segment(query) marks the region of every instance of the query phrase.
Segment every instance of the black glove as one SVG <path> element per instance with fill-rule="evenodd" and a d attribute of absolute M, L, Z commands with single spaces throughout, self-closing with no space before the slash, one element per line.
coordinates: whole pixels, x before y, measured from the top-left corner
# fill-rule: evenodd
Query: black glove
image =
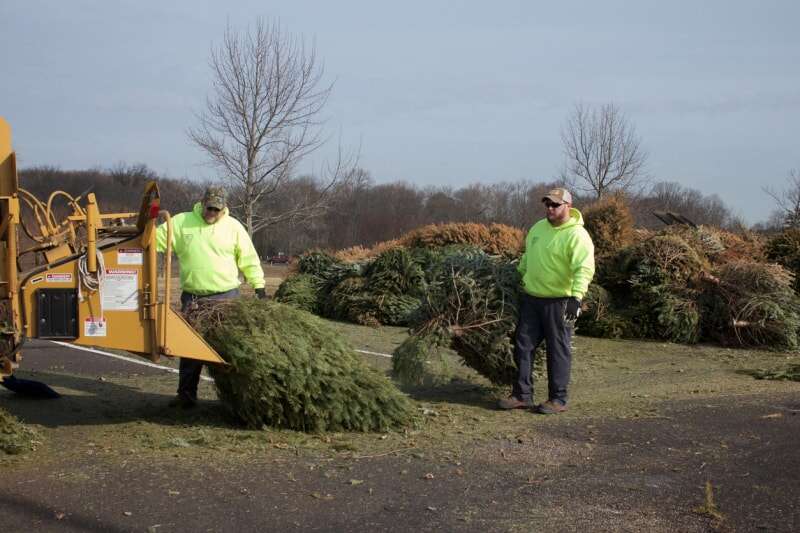
<path fill-rule="evenodd" d="M 567 321 L 575 321 L 581 313 L 581 301 L 574 297 L 570 297 L 567 301 L 564 314 L 564 319 Z"/>
<path fill-rule="evenodd" d="M 267 295 L 264 288 L 255 288 L 255 293 L 258 299 L 267 299 Z"/>

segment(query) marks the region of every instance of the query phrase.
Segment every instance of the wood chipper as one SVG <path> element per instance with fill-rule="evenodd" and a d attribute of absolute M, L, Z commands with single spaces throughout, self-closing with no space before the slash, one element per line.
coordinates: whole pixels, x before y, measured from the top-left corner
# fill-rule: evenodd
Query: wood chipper
<path fill-rule="evenodd" d="M 128 351 L 155 362 L 162 355 L 195 359 L 211 363 L 225 364 L 222 359 L 179 314 L 170 308 L 171 221 L 168 213 L 160 209 L 159 189 L 154 181 L 146 184 L 139 212 L 102 214 L 94 194 L 90 193 L 75 197 L 62 191 L 54 191 L 44 203 L 19 186 L 9 124 L 0 116 L 0 378 L 11 375 L 22 359 L 22 349 L 26 339 L 45 339 Z M 163 291 L 160 292 L 156 246 L 156 223 L 163 218 L 168 228 L 167 248 L 164 259 Z"/>

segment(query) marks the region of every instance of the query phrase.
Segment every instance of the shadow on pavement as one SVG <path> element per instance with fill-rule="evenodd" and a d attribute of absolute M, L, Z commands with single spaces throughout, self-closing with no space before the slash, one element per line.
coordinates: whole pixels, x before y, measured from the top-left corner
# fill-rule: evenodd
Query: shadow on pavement
<path fill-rule="evenodd" d="M 96 424 L 117 424 L 135 421 L 151 422 L 164 425 L 184 425 L 189 424 L 202 427 L 236 427 L 236 423 L 229 415 L 219 401 L 201 400 L 195 408 L 185 409 L 167 406 L 173 394 L 162 394 L 146 391 L 137 387 L 80 376 L 43 372 L 31 374 L 21 373 L 20 377 L 29 377 L 57 388 L 62 395 L 60 399 L 47 399 L 27 398 L 5 390 L 0 390 L 0 406 L 8 411 L 25 423 L 38 424 L 47 427 L 74 426 Z"/>

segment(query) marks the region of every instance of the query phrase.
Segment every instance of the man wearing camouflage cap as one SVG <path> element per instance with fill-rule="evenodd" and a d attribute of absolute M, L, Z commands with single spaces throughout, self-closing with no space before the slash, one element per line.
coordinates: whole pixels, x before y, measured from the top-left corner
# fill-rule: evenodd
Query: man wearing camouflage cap
<path fill-rule="evenodd" d="M 515 335 L 515 360 L 518 370 L 517 378 L 513 385 L 511 396 L 499 402 L 500 409 L 532 408 L 537 414 L 556 414 L 567 410 L 567 389 L 570 379 L 571 357 L 571 339 L 574 323 L 580 313 L 581 301 L 586 292 L 594 274 L 594 247 L 591 239 L 584 227 L 581 213 L 572 206 L 572 195 L 567 189 L 557 188 L 548 192 L 542 199 L 546 217 L 535 224 L 526 237 L 525 250 L 518 267 L 523 285 L 520 296 L 518 324 Z M 533 407 L 532 355 L 542 340 L 546 341 L 548 385 L 548 400 Z"/>
<path fill-rule="evenodd" d="M 173 238 L 172 248 L 178 258 L 180 266 L 181 300 L 184 311 L 197 299 L 229 299 L 239 296 L 239 272 L 254 289 L 259 298 L 266 298 L 264 274 L 259 258 L 251 239 L 241 223 L 229 215 L 225 190 L 220 187 L 208 187 L 205 192 L 202 201 L 195 204 L 192 212 L 181 213 L 172 218 Z M 203 363 L 192 359 L 181 358 L 177 396 L 170 404 L 186 407 L 196 405 L 197 391 Z M 166 225 L 162 224 L 157 231 L 157 248 L 160 253 L 166 250 L 167 232 Z"/>

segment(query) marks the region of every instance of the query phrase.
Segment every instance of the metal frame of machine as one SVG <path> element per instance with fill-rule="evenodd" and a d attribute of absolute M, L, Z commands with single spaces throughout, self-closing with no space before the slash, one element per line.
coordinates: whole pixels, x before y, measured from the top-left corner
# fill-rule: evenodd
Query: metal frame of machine
<path fill-rule="evenodd" d="M 223 360 L 169 304 L 171 261 L 172 229 L 169 213 L 160 209 L 158 184 L 150 182 L 146 185 L 139 212 L 102 214 L 93 193 L 74 198 L 62 190 L 53 192 L 45 204 L 19 186 L 15 155 L 11 146 L 11 130 L 6 121 L 0 116 L 0 376 L 11 374 L 21 361 L 21 349 L 27 338 L 58 339 L 76 344 L 126 350 L 156 362 L 161 355 L 184 357 L 224 365 Z M 156 225 L 159 219 L 164 219 L 168 229 L 162 297 L 159 288 L 156 240 Z M 64 199 L 73 213 L 58 220 L 54 201 Z M 125 223 L 135 217 L 135 225 Z"/>

